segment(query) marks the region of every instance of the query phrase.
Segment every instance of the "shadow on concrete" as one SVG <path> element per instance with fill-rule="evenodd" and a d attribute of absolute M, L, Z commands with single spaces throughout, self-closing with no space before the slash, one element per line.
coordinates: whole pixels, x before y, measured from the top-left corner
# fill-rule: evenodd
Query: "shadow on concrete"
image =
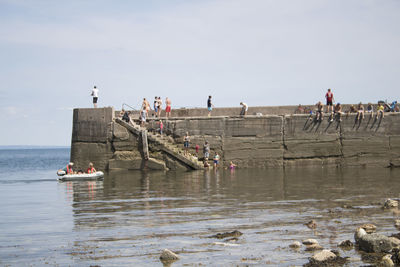
<path fill-rule="evenodd" d="M 376 126 L 375 133 L 380 127 L 381 123 L 383 119 L 383 116 L 381 115 L 378 122 L 377 127 Z"/>

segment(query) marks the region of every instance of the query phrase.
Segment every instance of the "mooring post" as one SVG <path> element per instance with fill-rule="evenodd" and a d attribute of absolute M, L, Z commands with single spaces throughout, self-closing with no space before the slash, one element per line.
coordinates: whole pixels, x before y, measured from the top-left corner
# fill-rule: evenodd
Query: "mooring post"
<path fill-rule="evenodd" d="M 143 130 L 141 131 L 142 139 L 143 152 L 145 160 L 148 160 L 149 158 L 148 142 L 147 135 L 147 130 Z"/>

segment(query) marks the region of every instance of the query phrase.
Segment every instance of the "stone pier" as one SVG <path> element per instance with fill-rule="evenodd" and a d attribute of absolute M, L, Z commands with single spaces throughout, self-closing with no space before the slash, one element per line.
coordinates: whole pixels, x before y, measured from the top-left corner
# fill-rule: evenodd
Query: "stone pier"
<path fill-rule="evenodd" d="M 202 156 L 201 150 L 205 140 L 210 143 L 212 157 L 216 151 L 220 154 L 222 164 L 226 166 L 231 161 L 243 168 L 254 167 L 264 168 L 281 167 L 329 166 L 370 166 L 379 167 L 400 166 L 400 113 L 386 113 L 383 119 L 376 119 L 367 113 L 362 121 L 355 121 L 355 114 L 344 115 L 341 122 L 329 122 L 327 115 L 321 123 L 310 119 L 308 114 L 289 114 L 261 115 L 256 109 L 248 114 L 259 114 L 242 117 L 236 115 L 240 109 L 226 109 L 213 112 L 219 116 L 195 116 L 187 117 L 186 114 L 203 112 L 189 109 L 180 116 L 176 110 L 175 116 L 167 120 L 163 117 L 165 138 L 169 142 L 183 148 L 183 136 L 188 131 L 191 137 L 190 152 L 194 156 L 196 143 L 200 146 L 200 161 Z M 98 169 L 138 169 L 149 168 L 161 169 L 164 165 L 166 169 L 185 170 L 190 168 L 164 151 L 154 137 L 148 140 L 150 164 L 143 158 L 142 137 L 115 122 L 115 112 L 113 108 L 101 108 L 99 109 L 74 109 L 74 117 L 71 150 L 71 159 L 80 168 L 85 168 L 89 161 L 93 161 Z M 294 111 L 295 107 L 261 107 L 260 110 L 274 110 L 278 113 Z M 158 127 L 158 120 L 150 119 L 146 127 L 150 135 Z"/>

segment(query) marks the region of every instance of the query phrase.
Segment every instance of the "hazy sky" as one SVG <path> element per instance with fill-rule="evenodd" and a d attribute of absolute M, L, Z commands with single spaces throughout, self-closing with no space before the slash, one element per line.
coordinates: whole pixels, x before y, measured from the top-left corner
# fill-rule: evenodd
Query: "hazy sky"
<path fill-rule="evenodd" d="M 0 0 L 0 125 L 0 145 L 69 145 L 71 140 L 72 109 L 76 107 L 92 107 L 90 90 L 95 84 L 100 89 L 99 106 L 113 106 L 119 109 L 124 102 L 137 107 L 144 96 L 152 100 L 155 95 L 172 99 L 174 107 L 204 107 L 209 94 L 213 95 L 215 107 L 238 106 L 241 100 L 253 105 L 311 104 L 324 99 L 326 88 L 333 88 L 336 100 L 345 103 L 376 101 L 380 99 L 398 100 L 400 70 L 400 1 L 396 0 L 308 0 L 210 0 L 167 0 L 126 1 L 118 0 L 76 0 L 65 1 L 43 0 Z"/>

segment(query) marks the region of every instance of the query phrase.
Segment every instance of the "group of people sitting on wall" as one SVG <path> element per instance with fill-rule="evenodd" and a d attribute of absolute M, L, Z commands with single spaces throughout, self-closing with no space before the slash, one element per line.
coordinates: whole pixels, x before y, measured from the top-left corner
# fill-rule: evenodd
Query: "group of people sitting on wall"
<path fill-rule="evenodd" d="M 74 171 L 74 164 L 73 162 L 69 162 L 67 166 L 62 169 L 58 170 L 60 171 L 64 171 L 66 175 L 67 174 L 81 174 L 85 173 L 81 170 L 76 171 L 75 169 Z M 94 165 L 91 161 L 86 172 L 87 173 L 90 174 L 95 173 L 96 171 L 95 167 L 94 169 Z"/>
<path fill-rule="evenodd" d="M 361 102 L 357 105 L 350 105 L 348 109 L 344 112 L 341 103 L 334 104 L 334 98 L 331 89 L 328 90 L 325 96 L 326 100 L 326 111 L 329 115 L 329 122 L 331 122 L 335 119 L 340 122 L 343 114 L 347 115 L 351 113 L 357 114 L 356 120 L 360 120 L 364 119 L 365 112 L 371 114 L 372 118 L 374 115 L 374 105 L 368 102 L 366 110 Z M 310 120 L 313 120 L 312 116 L 315 114 L 315 121 L 322 121 L 324 118 L 324 106 L 320 100 L 315 106 L 314 110 L 309 107 L 304 107 L 300 105 L 296 108 L 295 114 L 310 114 Z M 385 101 L 378 101 L 375 116 L 376 120 L 380 115 L 383 119 L 385 112 L 399 112 L 400 110 L 399 106 L 397 105 L 397 101 L 394 101 L 390 104 Z"/>

